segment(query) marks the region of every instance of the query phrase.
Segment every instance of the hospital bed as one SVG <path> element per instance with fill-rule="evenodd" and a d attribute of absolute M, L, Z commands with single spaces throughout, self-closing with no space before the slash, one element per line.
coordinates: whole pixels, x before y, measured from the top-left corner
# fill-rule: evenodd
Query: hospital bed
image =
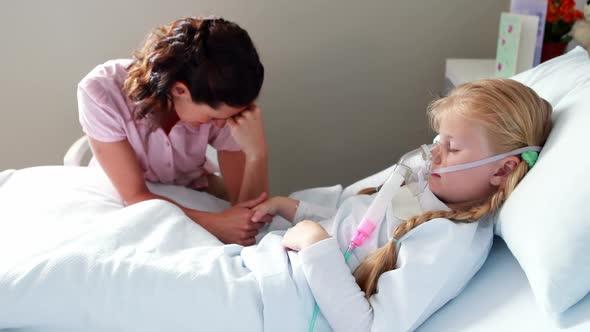
<path fill-rule="evenodd" d="M 551 317 L 541 309 L 536 302 L 524 272 L 502 239 L 496 236 L 491 252 L 485 264 L 457 298 L 448 303 L 427 320 L 417 331 L 424 332 L 459 331 L 495 332 L 500 331 L 526 331 L 549 332 L 566 330 L 572 332 L 590 331 L 590 294 L 560 317 Z M 87 139 L 82 137 L 70 147 L 64 158 L 64 165 L 76 166 L 87 162 L 89 155 L 89 149 Z M 378 174 L 360 181 L 345 189 L 343 196 L 350 195 L 357 190 L 370 185 L 376 178 L 384 174 Z M 312 193 L 313 200 L 330 202 L 330 189 L 326 189 L 325 195 L 320 189 Z M 210 146 L 207 151 L 208 160 L 216 164 L 216 152 Z M 300 197 L 301 193 L 294 194 Z"/>
<path fill-rule="evenodd" d="M 493 332 L 502 331 L 526 331 L 549 332 L 563 331 L 574 332 L 590 332 L 590 297 L 586 296 L 583 300 L 565 313 L 559 324 L 540 309 L 535 300 L 525 274 L 514 257 L 500 238 L 496 237 L 490 255 L 484 265 L 458 297 L 448 303 L 426 321 L 417 331 L 424 332 L 459 331 Z M 39 190 L 32 193 L 22 193 L 23 197 L 38 201 L 44 198 L 45 204 L 35 206 L 40 211 L 46 211 L 52 214 L 60 214 L 59 209 L 78 209 L 76 217 L 66 221 L 73 225 L 80 224 L 86 214 L 95 214 L 106 215 L 115 213 L 122 206 L 117 202 L 116 193 L 105 190 L 103 179 L 86 167 L 41 167 L 16 171 L 14 176 L 21 174 L 21 179 L 30 182 L 32 187 L 40 183 Z M 187 204 L 196 196 L 185 189 L 161 185 L 159 193 L 176 195 L 180 202 Z M 51 230 L 51 225 L 43 225 L 48 228 L 37 228 L 23 231 L 29 239 L 36 241 L 43 240 Z M 227 206 L 223 202 L 212 197 L 198 196 L 199 201 L 207 200 L 206 205 L 213 209 L 221 209 Z M 58 196 L 70 199 L 73 203 L 54 204 Z M 0 178 L 0 199 L 2 199 L 2 188 L 10 183 L 10 179 L 4 180 Z M 167 285 L 173 293 L 178 291 L 174 283 Z M 26 220 L 14 218 L 13 223 L 21 223 Z M 9 257 L 9 253 L 3 252 L 3 260 Z M 61 312 L 56 315 L 71 315 L 71 313 Z M 56 181 L 67 177 L 67 181 Z M 50 192 L 54 197 L 47 197 Z M 41 311 L 48 310 L 45 306 Z M 323 197 L 318 195 L 318 201 Z M 97 204 L 100 199 L 103 203 Z"/>

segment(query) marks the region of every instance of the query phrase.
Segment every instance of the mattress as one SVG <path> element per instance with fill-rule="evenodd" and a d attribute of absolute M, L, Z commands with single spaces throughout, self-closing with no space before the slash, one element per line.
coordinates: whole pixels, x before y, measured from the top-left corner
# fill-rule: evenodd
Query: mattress
<path fill-rule="evenodd" d="M 537 304 L 524 272 L 501 238 L 495 237 L 493 246 L 490 255 L 482 268 L 459 296 L 447 304 L 427 320 L 417 331 L 421 332 L 460 331 L 534 331 L 539 332 L 562 331 L 575 332 L 590 331 L 590 295 L 588 295 L 577 304 L 558 317 L 554 317 L 542 311 L 541 307 Z"/>

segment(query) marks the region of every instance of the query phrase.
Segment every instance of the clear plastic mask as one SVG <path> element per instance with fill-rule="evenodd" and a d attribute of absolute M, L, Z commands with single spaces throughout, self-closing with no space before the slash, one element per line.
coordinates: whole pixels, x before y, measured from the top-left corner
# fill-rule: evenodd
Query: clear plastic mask
<path fill-rule="evenodd" d="M 436 145 L 437 144 L 430 144 L 428 145 L 424 144 L 417 148 L 403 155 L 397 164 L 396 171 L 404 176 L 406 186 L 416 195 L 422 192 L 427 187 L 431 172 L 432 164 L 432 152 Z"/>
<path fill-rule="evenodd" d="M 496 155 L 472 162 L 440 168 L 433 170 L 433 159 L 438 152 L 434 150 L 439 146 L 437 142 L 432 144 L 424 144 L 418 148 L 403 155 L 400 159 L 394 171 L 403 176 L 405 180 L 405 184 L 415 196 L 420 194 L 427 188 L 429 179 L 432 173 L 437 174 L 441 174 L 460 171 L 477 167 L 500 160 L 509 156 L 518 155 L 528 151 L 540 151 L 542 147 L 536 146 L 529 146 L 517 149 L 509 152 Z"/>

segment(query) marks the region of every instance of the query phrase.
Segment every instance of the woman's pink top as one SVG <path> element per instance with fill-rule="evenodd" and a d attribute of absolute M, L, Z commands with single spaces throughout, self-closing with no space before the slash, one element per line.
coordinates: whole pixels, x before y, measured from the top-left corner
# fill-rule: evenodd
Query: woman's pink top
<path fill-rule="evenodd" d="M 211 123 L 205 124 L 195 127 L 180 121 L 175 124 L 167 135 L 161 127 L 152 131 L 147 120 L 134 120 L 133 113 L 139 110 L 125 94 L 122 90 L 123 83 L 128 76 L 127 68 L 132 60 L 123 60 L 112 60 L 96 67 L 79 83 L 77 93 L 80 122 L 84 132 L 93 139 L 102 142 L 114 142 L 127 140 L 134 150 L 139 161 L 145 172 L 145 179 L 152 182 L 180 185 L 199 189 L 207 186 L 205 165 L 207 144 L 211 144 L 217 151 L 240 151 L 239 147 L 232 137 L 228 126 L 219 129 Z M 98 165 L 95 160 L 90 165 Z"/>

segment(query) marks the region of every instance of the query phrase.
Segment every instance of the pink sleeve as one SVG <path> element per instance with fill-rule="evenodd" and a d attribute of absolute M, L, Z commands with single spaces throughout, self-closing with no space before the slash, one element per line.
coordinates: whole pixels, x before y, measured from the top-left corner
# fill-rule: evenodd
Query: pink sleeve
<path fill-rule="evenodd" d="M 112 142 L 121 141 L 127 138 L 124 126 L 125 121 L 115 107 L 106 102 L 104 97 L 105 91 L 98 82 L 88 81 L 82 81 L 78 86 L 77 94 L 78 104 L 79 118 L 83 131 L 92 138 L 102 142 Z"/>
<path fill-rule="evenodd" d="M 226 125 L 222 128 L 218 128 L 212 125 L 209 139 L 209 143 L 218 151 L 241 151 L 240 147 L 237 143 L 232 137 L 230 129 L 228 125 Z"/>

